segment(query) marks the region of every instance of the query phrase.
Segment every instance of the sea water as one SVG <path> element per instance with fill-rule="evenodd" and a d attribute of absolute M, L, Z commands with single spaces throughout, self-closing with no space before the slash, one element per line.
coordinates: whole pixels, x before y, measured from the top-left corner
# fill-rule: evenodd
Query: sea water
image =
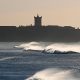
<path fill-rule="evenodd" d="M 23 42 L 0 42 L 0 80 L 80 80 L 80 42 L 74 43 L 61 43 L 45 42 L 25 42 L 27 43 Z M 49 53 L 51 52 L 52 53 L 56 50 L 63 52 L 64 51 L 71 51 L 78 52 L 73 54 L 68 53 L 70 54 L 45 54 L 43 53 L 42 55 L 42 52 L 38 52 L 37 50 L 41 51 L 45 49 L 46 50 L 50 50 Z M 27 50 L 32 50 L 30 51 Z M 33 50 L 35 51 L 32 51 Z"/>

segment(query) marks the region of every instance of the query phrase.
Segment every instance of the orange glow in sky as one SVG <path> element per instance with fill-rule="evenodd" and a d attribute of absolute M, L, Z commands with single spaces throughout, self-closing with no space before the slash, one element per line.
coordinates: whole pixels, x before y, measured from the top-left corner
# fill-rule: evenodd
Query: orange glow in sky
<path fill-rule="evenodd" d="M 37 13 L 41 16 L 43 16 L 43 25 L 63 25 L 61 26 L 68 25 L 78 27 L 80 27 L 80 0 L 0 0 L 0 25 L 14 25 L 18 26 L 19 25 L 28 25 L 33 24 L 34 26 L 34 16 L 38 15 L 37 14 Z"/>

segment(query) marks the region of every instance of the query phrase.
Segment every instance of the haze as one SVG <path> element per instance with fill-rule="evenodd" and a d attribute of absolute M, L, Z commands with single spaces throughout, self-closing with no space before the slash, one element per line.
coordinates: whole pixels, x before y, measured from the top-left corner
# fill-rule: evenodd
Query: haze
<path fill-rule="evenodd" d="M 80 27 L 80 0 L 0 0 L 0 26 L 5 25 L 16 25 L 14 26 L 23 25 L 28 25 L 33 24 L 34 26 L 34 16 L 38 15 L 37 14 L 37 13 L 41 16 L 43 16 L 43 25 L 62 25 L 60 26 L 68 25 L 78 27 Z"/>

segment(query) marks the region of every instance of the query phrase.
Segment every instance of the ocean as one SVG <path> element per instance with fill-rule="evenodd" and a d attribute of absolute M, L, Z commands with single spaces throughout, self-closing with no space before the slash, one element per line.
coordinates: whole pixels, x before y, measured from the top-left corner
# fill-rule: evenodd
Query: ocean
<path fill-rule="evenodd" d="M 80 80 L 80 42 L 72 43 L 61 43 L 45 42 L 0 42 L 0 80 Z M 56 51 L 62 52 L 64 53 L 63 54 L 59 53 L 61 54 L 57 54 L 53 53 Z M 69 52 L 70 53 L 66 54 L 63 52 Z M 41 52 L 44 50 L 45 50 L 45 53 Z"/>

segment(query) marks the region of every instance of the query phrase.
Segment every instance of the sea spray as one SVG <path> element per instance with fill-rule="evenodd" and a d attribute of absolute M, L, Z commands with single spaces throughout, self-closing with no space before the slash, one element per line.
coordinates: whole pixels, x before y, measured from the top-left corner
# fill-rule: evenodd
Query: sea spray
<path fill-rule="evenodd" d="M 28 47 L 32 45 L 39 45 L 39 43 L 37 42 L 30 42 L 28 43 L 24 43 L 14 47 L 17 48 L 24 48 Z"/>
<path fill-rule="evenodd" d="M 24 80 L 80 80 L 80 76 L 79 78 L 80 73 L 76 70 L 72 69 L 74 70 L 63 69 L 59 69 L 55 68 L 57 69 L 52 68 L 48 68 L 50 69 L 47 69 L 40 71 L 36 73 L 32 76 Z"/>
<path fill-rule="evenodd" d="M 60 43 L 56 43 L 54 44 L 48 45 L 45 49 L 45 50 L 49 50 L 50 52 L 54 52 L 56 49 L 56 51 L 65 52 L 71 51 L 76 52 L 80 52 L 80 45 L 76 44 L 68 44 Z"/>
<path fill-rule="evenodd" d="M 18 46 L 15 46 L 15 48 L 21 48 L 25 50 L 44 50 L 45 47 L 43 46 L 45 45 L 39 42 L 28 42 L 30 43 L 25 43 Z"/>
<path fill-rule="evenodd" d="M 55 51 L 66 52 L 71 51 L 80 53 L 80 43 L 58 43 L 44 42 L 28 42 L 30 43 L 25 43 L 18 46 L 14 46 L 17 48 L 21 48 L 25 50 L 44 50 L 49 52 L 52 53 Z"/>

